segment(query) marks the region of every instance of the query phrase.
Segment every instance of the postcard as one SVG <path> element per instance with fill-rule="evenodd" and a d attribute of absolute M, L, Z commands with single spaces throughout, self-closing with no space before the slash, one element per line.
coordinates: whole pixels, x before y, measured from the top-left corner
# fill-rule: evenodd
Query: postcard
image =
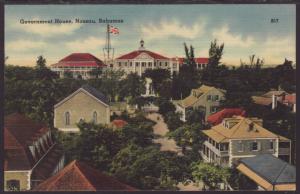
<path fill-rule="evenodd" d="M 215 5 L 207 4 L 80 4 L 18 5 L 6 4 L 5 9 L 4 124 L 4 191 L 11 191 L 175 191 L 296 191 L 296 7 L 292 4 L 274 4 L 270 5 L 248 4 Z"/>

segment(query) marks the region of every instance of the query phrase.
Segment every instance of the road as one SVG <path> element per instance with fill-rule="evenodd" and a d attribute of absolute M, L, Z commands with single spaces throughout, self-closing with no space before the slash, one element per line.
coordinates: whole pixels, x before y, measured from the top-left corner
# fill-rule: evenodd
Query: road
<path fill-rule="evenodd" d="M 182 154 L 181 152 L 181 148 L 176 145 L 176 143 L 173 139 L 169 139 L 166 137 L 165 136 L 169 130 L 166 124 L 163 119 L 162 115 L 161 115 L 157 113 L 149 113 L 147 116 L 147 118 L 157 123 L 153 126 L 154 134 L 158 136 L 158 137 L 153 140 L 156 143 L 162 144 L 160 150 L 163 151 L 172 151 L 178 153 L 178 154 Z"/>

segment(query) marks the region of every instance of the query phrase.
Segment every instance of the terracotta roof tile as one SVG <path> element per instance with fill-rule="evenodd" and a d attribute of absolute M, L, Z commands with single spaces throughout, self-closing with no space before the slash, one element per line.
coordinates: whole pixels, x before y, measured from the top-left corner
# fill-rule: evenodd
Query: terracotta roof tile
<path fill-rule="evenodd" d="M 209 116 L 208 115 L 207 121 L 212 124 L 215 125 L 221 123 L 224 118 L 229 118 L 235 115 L 235 116 L 239 115 L 240 116 L 245 116 L 245 111 L 243 109 L 239 108 L 226 108 L 224 109 Z"/>
<path fill-rule="evenodd" d="M 196 63 L 199 64 L 207 64 L 208 63 L 208 59 L 210 58 L 204 58 L 196 57 L 198 58 L 194 58 Z M 178 59 L 179 64 L 183 64 L 184 63 L 184 59 L 186 58 L 180 57 L 175 58 L 177 57 L 171 59 L 174 61 L 177 61 Z"/>
<path fill-rule="evenodd" d="M 123 190 L 132 191 L 137 189 L 120 182 L 114 178 L 104 174 L 97 170 L 89 166 L 83 162 L 80 162 L 75 160 L 68 165 L 63 169 L 53 176 L 46 180 L 35 188 L 34 190 L 39 191 L 86 191 L 109 190 Z"/>
<path fill-rule="evenodd" d="M 102 67 L 106 66 L 102 61 L 93 55 L 89 53 L 73 53 L 60 60 L 58 63 L 50 65 L 53 67 L 62 67 L 71 66 L 88 67 L 95 67 L 97 66 Z"/>

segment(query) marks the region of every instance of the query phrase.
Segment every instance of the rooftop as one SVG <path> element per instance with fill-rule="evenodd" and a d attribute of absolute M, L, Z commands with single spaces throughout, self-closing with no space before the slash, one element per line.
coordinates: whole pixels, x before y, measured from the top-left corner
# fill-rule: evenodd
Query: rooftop
<path fill-rule="evenodd" d="M 242 158 L 240 161 L 240 165 L 236 168 L 247 176 L 252 179 L 267 190 L 273 190 L 273 185 L 294 184 L 296 183 L 296 168 L 288 163 L 276 157 L 271 154 L 261 154 L 254 157 L 246 158 Z M 259 178 L 261 178 L 269 183 L 266 183 Z"/>
<path fill-rule="evenodd" d="M 68 96 L 64 99 L 59 102 L 54 106 L 55 108 L 62 104 L 69 99 L 75 95 L 79 92 L 82 91 L 87 92 L 87 93 L 95 98 L 100 101 L 107 105 L 109 104 L 109 103 L 106 97 L 103 93 L 92 87 L 87 84 L 86 84 L 82 86 L 77 90 Z"/>
<path fill-rule="evenodd" d="M 9 115 L 4 118 L 4 138 L 5 160 L 5 170 L 28 170 L 32 168 L 35 163 L 34 159 L 31 154 L 28 146 L 32 144 L 32 142 L 50 130 L 43 124 L 37 123 L 23 115 L 19 113 L 14 113 Z"/>
<path fill-rule="evenodd" d="M 63 169 L 53 176 L 43 182 L 34 189 L 36 191 L 88 191 L 111 190 L 123 190 L 132 191 L 136 189 L 128 185 L 122 183 L 110 176 L 104 174 L 96 169 L 93 168 L 86 164 L 86 163 L 75 160 L 69 164 Z"/>
<path fill-rule="evenodd" d="M 224 118 L 229 118 L 235 115 L 235 116 L 239 115 L 240 116 L 245 116 L 246 112 L 243 109 L 239 108 L 225 108 L 213 114 L 209 116 L 208 115 L 207 121 L 212 124 L 215 125 L 220 124 Z"/>
<path fill-rule="evenodd" d="M 224 93 L 227 91 L 217 88 L 216 88 L 212 86 L 208 86 L 203 84 L 203 86 L 202 84 L 199 88 L 195 89 L 192 89 L 191 93 L 195 92 L 196 94 L 197 92 L 197 97 L 193 95 L 192 94 L 187 97 L 184 99 L 180 101 L 179 102 L 180 105 L 184 107 L 189 107 L 191 106 L 198 101 L 199 97 L 203 95 L 212 90 L 218 90 Z"/>
<path fill-rule="evenodd" d="M 275 134 L 264 128 L 263 128 L 262 124 L 262 120 L 255 118 L 247 118 L 240 116 L 234 116 L 231 118 L 227 118 L 223 119 L 223 122 L 215 126 L 208 130 L 203 130 L 203 133 L 213 139 L 217 142 L 228 142 L 229 139 L 245 139 L 266 138 L 278 138 L 283 140 L 287 139 L 283 137 Z"/>
<path fill-rule="evenodd" d="M 60 60 L 58 63 L 51 65 L 53 67 L 62 67 L 71 66 L 71 67 L 75 66 L 82 67 L 80 66 L 89 67 L 102 67 L 106 66 L 102 61 L 93 55 L 89 53 L 73 53 Z"/>
<path fill-rule="evenodd" d="M 136 50 L 121 56 L 116 59 L 133 59 L 139 56 L 140 54 L 145 53 L 151 57 L 155 59 L 169 59 L 169 58 L 156 53 L 148 50 Z"/>

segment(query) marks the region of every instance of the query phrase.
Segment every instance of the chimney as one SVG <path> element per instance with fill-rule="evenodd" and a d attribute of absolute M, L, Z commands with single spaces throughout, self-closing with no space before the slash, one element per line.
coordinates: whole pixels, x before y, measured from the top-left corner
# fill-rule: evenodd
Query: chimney
<path fill-rule="evenodd" d="M 274 110 L 277 106 L 277 95 L 276 97 L 273 93 L 272 98 L 272 110 Z"/>
<path fill-rule="evenodd" d="M 249 124 L 249 130 L 247 131 L 252 131 L 254 128 L 254 123 L 252 122 L 250 123 Z"/>

